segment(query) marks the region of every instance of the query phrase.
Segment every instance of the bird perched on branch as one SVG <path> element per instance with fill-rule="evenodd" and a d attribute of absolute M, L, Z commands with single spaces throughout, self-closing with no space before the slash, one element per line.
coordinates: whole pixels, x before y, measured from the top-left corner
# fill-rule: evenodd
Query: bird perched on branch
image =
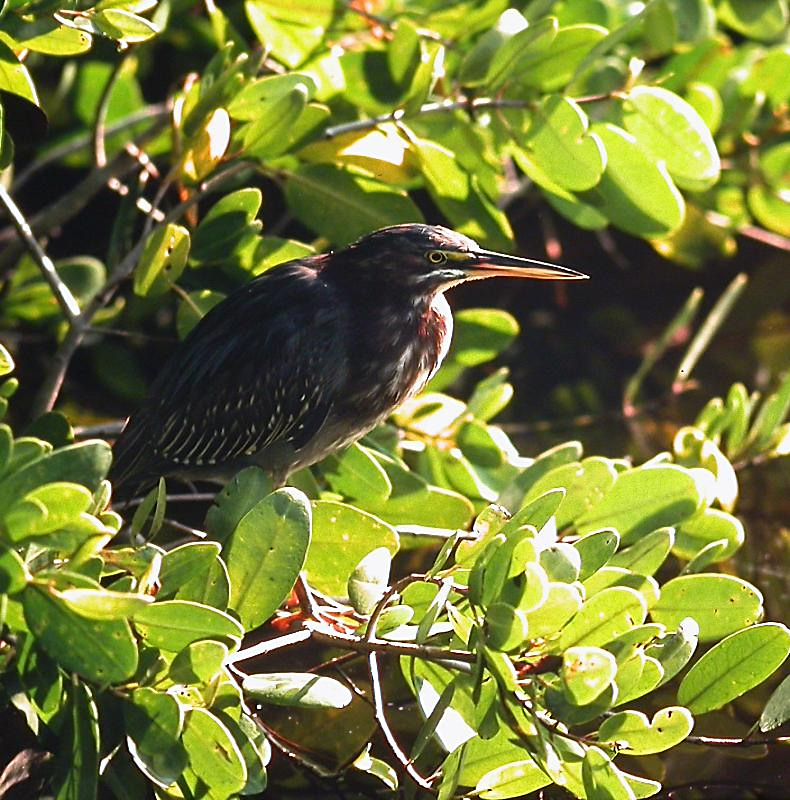
<path fill-rule="evenodd" d="M 344 250 L 283 263 L 240 287 L 208 312 L 175 351 L 151 387 L 148 399 L 130 419 L 116 442 L 110 478 L 123 495 L 146 488 L 163 474 L 188 478 L 229 478 L 245 465 L 257 464 L 269 472 L 276 486 L 285 482 L 289 474 L 360 438 L 421 389 L 440 366 L 449 346 L 454 322 L 443 291 L 467 281 L 501 276 L 557 280 L 587 278 L 582 273 L 539 261 L 483 250 L 471 239 L 446 228 L 416 223 L 387 227 L 365 236 Z"/>

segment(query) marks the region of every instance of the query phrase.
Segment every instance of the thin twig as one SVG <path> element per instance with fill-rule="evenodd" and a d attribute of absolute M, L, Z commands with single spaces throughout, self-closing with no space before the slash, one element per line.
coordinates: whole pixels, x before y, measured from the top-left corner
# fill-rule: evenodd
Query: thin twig
<path fill-rule="evenodd" d="M 730 230 L 737 234 L 761 243 L 768 246 L 788 252 L 790 252 L 790 238 L 775 232 L 766 230 L 757 226 L 751 225 L 745 225 L 732 229 L 732 220 L 727 216 L 716 211 L 708 210 L 705 215 L 708 221 L 718 227 Z"/>
<path fill-rule="evenodd" d="M 37 264 L 52 290 L 69 323 L 74 323 L 79 317 L 81 313 L 79 305 L 68 287 L 59 276 L 54 264 L 35 237 L 28 222 L 3 185 L 0 183 L 0 201 L 8 212 L 19 237 L 34 260 Z"/>
<path fill-rule="evenodd" d="M 86 132 L 50 149 L 42 156 L 31 163 L 17 174 L 14 180 L 12 188 L 16 193 L 36 174 L 53 163 L 90 147 L 93 136 L 93 132 Z M 168 118 L 168 107 L 166 103 L 160 103 L 146 106 L 113 123 L 106 125 L 105 135 L 109 136 L 133 127 L 141 122 L 150 121 L 156 123 Z"/>
<path fill-rule="evenodd" d="M 32 405 L 31 414 L 33 418 L 52 409 L 56 401 L 67 370 L 73 356 L 83 339 L 96 313 L 110 301 L 119 284 L 131 274 L 139 259 L 145 244 L 146 239 L 140 239 L 127 255 L 117 264 L 103 287 L 88 305 L 79 318 L 74 320 L 66 336 L 53 356 L 50 369 L 44 378 Z M 169 212 L 161 224 L 163 225 L 180 217 L 184 211 L 208 195 L 219 190 L 228 179 L 243 171 L 251 169 L 249 162 L 238 162 L 205 182 L 196 192 Z M 94 169 L 94 173 L 103 171 Z"/>
<path fill-rule="evenodd" d="M 704 295 L 703 290 L 698 287 L 692 291 L 684 304 L 662 333 L 658 340 L 649 344 L 642 362 L 633 376 L 627 381 L 624 391 L 622 403 L 622 412 L 625 417 L 630 418 L 636 415 L 634 403 L 645 377 L 664 354 L 672 342 L 678 331 L 690 323 L 694 316 Z"/>
<path fill-rule="evenodd" d="M 393 754 L 407 773 L 418 786 L 435 795 L 436 791 L 431 783 L 424 778 L 414 766 L 397 741 L 388 724 L 385 713 L 378 666 L 377 655 L 374 651 L 368 654 L 368 664 L 371 682 L 374 712 L 374 716 Z"/>
<path fill-rule="evenodd" d="M 784 745 L 790 743 L 790 736 L 783 736 L 772 738 L 751 739 L 745 738 L 740 739 L 702 736 L 688 736 L 683 742 L 697 745 L 742 748 L 761 746 L 769 746 Z"/>
<path fill-rule="evenodd" d="M 720 328 L 726 319 L 748 283 L 748 276 L 744 273 L 738 273 L 718 299 L 693 338 L 678 368 L 672 386 L 673 392 L 679 392 L 688 381 L 694 368 L 715 334 Z"/>
<path fill-rule="evenodd" d="M 441 662 L 454 668 L 462 668 L 466 665 L 475 663 L 477 659 L 476 654 L 463 650 L 444 649 L 440 647 L 428 645 L 421 645 L 409 642 L 401 642 L 379 639 L 368 640 L 348 634 L 315 627 L 309 623 L 304 626 L 311 631 L 314 639 L 325 644 L 362 653 L 379 652 L 385 654 L 414 657 L 430 661 Z"/>
<path fill-rule="evenodd" d="M 402 109 L 398 109 L 390 113 L 367 119 L 363 119 L 328 127 L 324 132 L 324 138 L 329 139 L 351 132 L 357 132 L 376 128 L 378 125 L 389 122 L 398 122 L 411 117 L 423 116 L 438 113 L 448 113 L 458 110 L 477 111 L 500 108 L 526 108 L 532 105 L 533 101 L 520 100 L 501 98 L 474 98 L 465 96 L 454 100 L 448 99 L 424 104 L 415 112 L 408 114 Z"/>
<path fill-rule="evenodd" d="M 107 164 L 106 143 L 106 123 L 112 92 L 128 58 L 128 54 L 115 64 L 102 91 L 99 101 L 93 128 L 93 142 L 94 162 L 97 167 L 103 167 Z"/>
<path fill-rule="evenodd" d="M 227 660 L 227 663 L 234 664 L 257 657 L 264 656 L 276 650 L 295 645 L 301 642 L 306 641 L 312 637 L 313 632 L 307 628 L 303 628 L 294 632 L 258 643 L 250 646 L 230 655 Z"/>

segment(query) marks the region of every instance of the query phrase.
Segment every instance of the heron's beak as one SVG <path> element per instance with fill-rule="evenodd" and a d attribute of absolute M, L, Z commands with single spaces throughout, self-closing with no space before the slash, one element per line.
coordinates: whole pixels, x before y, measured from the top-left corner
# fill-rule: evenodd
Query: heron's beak
<path fill-rule="evenodd" d="M 469 254 L 469 259 L 464 265 L 469 280 L 480 279 L 497 276 L 508 277 L 518 277 L 545 280 L 572 280 L 589 279 L 588 275 L 572 269 L 533 259 L 519 257 L 486 250 L 477 250 Z"/>

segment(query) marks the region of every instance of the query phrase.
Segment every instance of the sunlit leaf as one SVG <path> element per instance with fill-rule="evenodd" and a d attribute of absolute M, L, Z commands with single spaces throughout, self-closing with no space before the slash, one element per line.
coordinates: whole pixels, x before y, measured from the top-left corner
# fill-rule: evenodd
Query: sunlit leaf
<path fill-rule="evenodd" d="M 678 689 L 678 702 L 687 707 L 694 713 L 699 714 L 717 709 L 761 683 L 782 665 L 790 652 L 790 632 L 784 625 L 770 622 L 739 630 L 721 641 L 699 659 L 685 675 Z"/>

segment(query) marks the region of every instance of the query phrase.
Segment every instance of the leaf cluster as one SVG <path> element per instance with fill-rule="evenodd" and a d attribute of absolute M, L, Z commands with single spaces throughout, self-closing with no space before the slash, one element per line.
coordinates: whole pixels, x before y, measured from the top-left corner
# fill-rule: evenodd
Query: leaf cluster
<path fill-rule="evenodd" d="M 424 719 L 409 756 L 412 768 L 439 775 L 432 788 L 445 798 L 472 789 L 485 798 L 517 797 L 553 783 L 584 799 L 648 797 L 661 783 L 626 772 L 615 760 L 621 755 L 647 755 L 673 748 L 692 732 L 695 716 L 720 708 L 774 674 L 790 652 L 790 632 L 781 623 L 763 622 L 763 598 L 752 584 L 714 569 L 743 543 L 744 527 L 729 511 L 729 462 L 709 437 L 697 450 L 662 454 L 643 464 L 582 454 L 581 444 L 569 442 L 532 459 L 523 457 L 489 418 L 503 406 L 503 374 L 479 384 L 468 404 L 433 391 L 418 398 L 395 415 L 402 437 L 385 428 L 294 478 L 301 487 L 272 491 L 267 477 L 257 467 L 244 470 L 218 495 L 205 520 L 209 539 L 159 545 L 167 500 L 162 482 L 132 518 L 127 544 L 119 515 L 108 509 L 110 448 L 98 440 L 55 446 L 41 437 L 16 437 L 3 425 L 0 482 L 0 577 L 4 638 L 3 691 L 43 741 L 57 740 L 52 786 L 56 796 L 94 796 L 99 782 L 122 796 L 143 796 L 150 787 L 161 797 L 231 797 L 264 791 L 270 750 L 266 711 L 272 704 L 341 711 L 354 699 L 347 684 L 313 672 L 244 673 L 239 666 L 255 656 L 305 638 L 377 657 L 395 655 Z M 314 592 L 348 600 L 304 608 L 304 625 L 258 646 L 240 649 L 243 636 L 271 619 L 290 619 L 280 608 L 301 574 Z M 427 541 L 444 542 L 429 570 L 403 578 L 391 578 L 392 555 Z M 401 764 L 364 752 L 353 766 L 395 787 Z M 675 705 L 661 706 L 651 718 L 632 706 L 680 676 Z M 763 714 L 766 731 L 788 717 L 782 686 Z M 38 426 L 54 439 L 68 435 L 55 415 Z M 784 387 L 763 405 L 773 408 Z"/>

